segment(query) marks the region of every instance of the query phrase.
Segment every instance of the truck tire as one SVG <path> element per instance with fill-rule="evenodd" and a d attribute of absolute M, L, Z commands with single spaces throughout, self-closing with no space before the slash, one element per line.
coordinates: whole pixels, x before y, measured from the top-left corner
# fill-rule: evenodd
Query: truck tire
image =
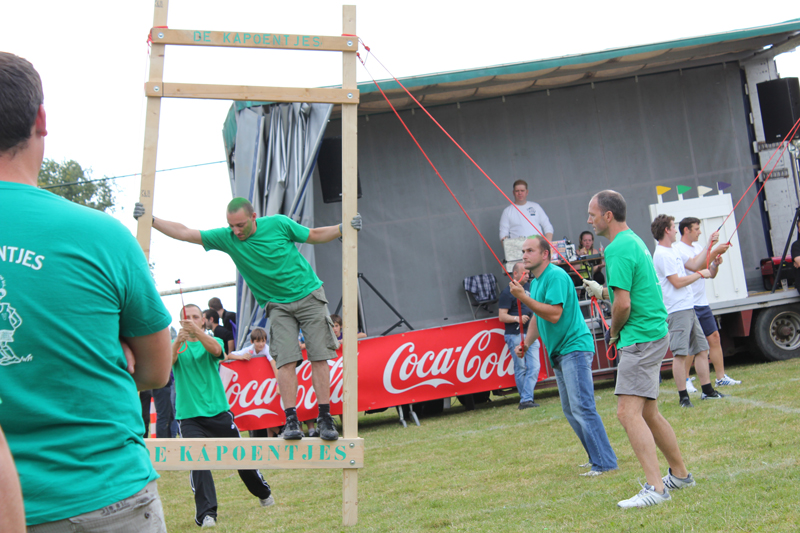
<path fill-rule="evenodd" d="M 759 312 L 756 318 L 753 332 L 756 346 L 768 361 L 780 361 L 800 357 L 800 305 L 795 304 L 764 309 Z"/>

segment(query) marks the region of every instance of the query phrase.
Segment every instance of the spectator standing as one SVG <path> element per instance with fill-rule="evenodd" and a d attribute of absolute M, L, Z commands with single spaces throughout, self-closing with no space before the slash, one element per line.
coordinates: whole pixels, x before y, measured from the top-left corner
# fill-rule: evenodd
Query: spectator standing
<path fill-rule="evenodd" d="M 538 203 L 527 200 L 529 192 L 527 182 L 523 180 L 516 180 L 513 185 L 514 205 L 507 206 L 502 213 L 499 226 L 499 234 L 501 241 L 510 238 L 527 237 L 538 233 L 531 224 L 544 234 L 548 241 L 552 242 L 553 234 L 553 228 L 546 213 Z"/>

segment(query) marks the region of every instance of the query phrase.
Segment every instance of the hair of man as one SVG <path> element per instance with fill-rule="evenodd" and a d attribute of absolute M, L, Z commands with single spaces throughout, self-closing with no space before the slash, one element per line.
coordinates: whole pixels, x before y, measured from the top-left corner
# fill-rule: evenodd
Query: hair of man
<path fill-rule="evenodd" d="M 542 252 L 546 252 L 549 258 L 551 259 L 551 248 L 547 241 L 543 236 L 539 235 L 530 236 L 530 240 L 536 241 L 540 251 Z"/>
<path fill-rule="evenodd" d="M 254 213 L 254 208 L 250 201 L 246 199 L 241 197 L 237 197 L 230 201 L 227 207 L 227 212 L 232 214 L 237 212 L 243 209 L 247 217 L 251 217 Z"/>
<path fill-rule="evenodd" d="M 267 333 L 263 328 L 257 327 L 251 331 L 250 338 L 252 342 L 261 341 L 267 341 Z"/>
<path fill-rule="evenodd" d="M 182 320 L 184 316 L 184 310 L 188 308 L 196 308 L 202 315 L 203 311 L 199 306 L 195 304 L 186 304 L 185 306 L 181 308 L 181 310 L 179 314 Z"/>
<path fill-rule="evenodd" d="M 699 224 L 701 223 L 700 219 L 693 217 L 686 217 L 679 222 L 679 235 L 682 236 L 684 235 L 686 229 L 690 229 L 695 224 Z"/>
<path fill-rule="evenodd" d="M 336 314 L 333 314 L 329 316 L 333 322 L 341 327 L 343 327 L 343 321 L 342 317 Z"/>
<path fill-rule="evenodd" d="M 617 222 L 625 222 L 626 220 L 627 205 L 622 195 L 616 191 L 610 190 L 604 190 L 597 193 L 595 196 L 598 206 L 603 214 L 610 211 Z"/>
<path fill-rule="evenodd" d="M 515 279 L 518 279 L 518 277 L 525 269 L 523 262 L 519 262 L 515 263 L 512 270 L 512 274 L 513 274 Z"/>
<path fill-rule="evenodd" d="M 674 217 L 664 214 L 660 214 L 655 218 L 651 224 L 651 232 L 654 238 L 658 241 L 660 241 L 664 238 L 666 230 L 670 228 L 674 221 Z"/>
<path fill-rule="evenodd" d="M 222 310 L 223 308 L 221 301 L 218 297 L 212 297 L 208 302 L 208 307 L 213 310 L 218 311 Z"/>
<path fill-rule="evenodd" d="M 39 108 L 43 101 L 43 93 L 41 79 L 38 73 L 29 61 L 10 53 L 0 52 L 0 115 L 3 119 L 0 123 L 0 155 L 9 152 L 12 157 L 25 148 L 34 126 Z"/>
<path fill-rule="evenodd" d="M 523 185 L 527 191 L 528 188 L 528 185 L 526 181 L 521 179 L 519 179 L 514 182 L 512 189 L 513 191 L 519 185 Z"/>
<path fill-rule="evenodd" d="M 212 309 L 208 309 L 203 311 L 203 315 L 205 319 L 207 319 L 211 320 L 214 324 L 219 325 L 219 316 L 217 311 Z"/>

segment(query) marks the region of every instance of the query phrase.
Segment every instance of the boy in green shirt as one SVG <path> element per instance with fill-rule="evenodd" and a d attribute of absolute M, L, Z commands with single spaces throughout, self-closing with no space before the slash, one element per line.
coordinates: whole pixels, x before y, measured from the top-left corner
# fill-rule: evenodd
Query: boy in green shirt
<path fill-rule="evenodd" d="M 219 373 L 219 363 L 228 357 L 223 350 L 223 340 L 210 336 L 203 331 L 204 319 L 200 308 L 191 304 L 184 307 L 181 312 L 185 319 L 172 347 L 172 357 L 176 391 L 176 416 L 182 438 L 200 438 L 241 437 L 230 410 Z M 196 508 L 195 523 L 206 528 L 217 524 L 217 501 L 213 478 L 210 470 L 197 470 L 190 473 Z M 265 507 L 275 504 L 270 487 L 258 470 L 238 470 L 239 476 L 252 494 L 259 498 L 261 505 Z"/>

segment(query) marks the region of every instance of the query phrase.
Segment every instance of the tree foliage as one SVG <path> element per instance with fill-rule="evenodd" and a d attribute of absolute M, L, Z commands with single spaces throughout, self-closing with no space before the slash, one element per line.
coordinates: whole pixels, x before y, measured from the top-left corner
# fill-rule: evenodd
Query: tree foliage
<path fill-rule="evenodd" d="M 102 211 L 113 211 L 115 201 L 112 186 L 108 181 L 91 182 L 91 169 L 84 169 L 74 160 L 64 161 L 60 163 L 50 159 L 44 159 L 38 178 L 38 184 L 40 188 L 46 188 L 51 192 L 79 204 Z"/>

